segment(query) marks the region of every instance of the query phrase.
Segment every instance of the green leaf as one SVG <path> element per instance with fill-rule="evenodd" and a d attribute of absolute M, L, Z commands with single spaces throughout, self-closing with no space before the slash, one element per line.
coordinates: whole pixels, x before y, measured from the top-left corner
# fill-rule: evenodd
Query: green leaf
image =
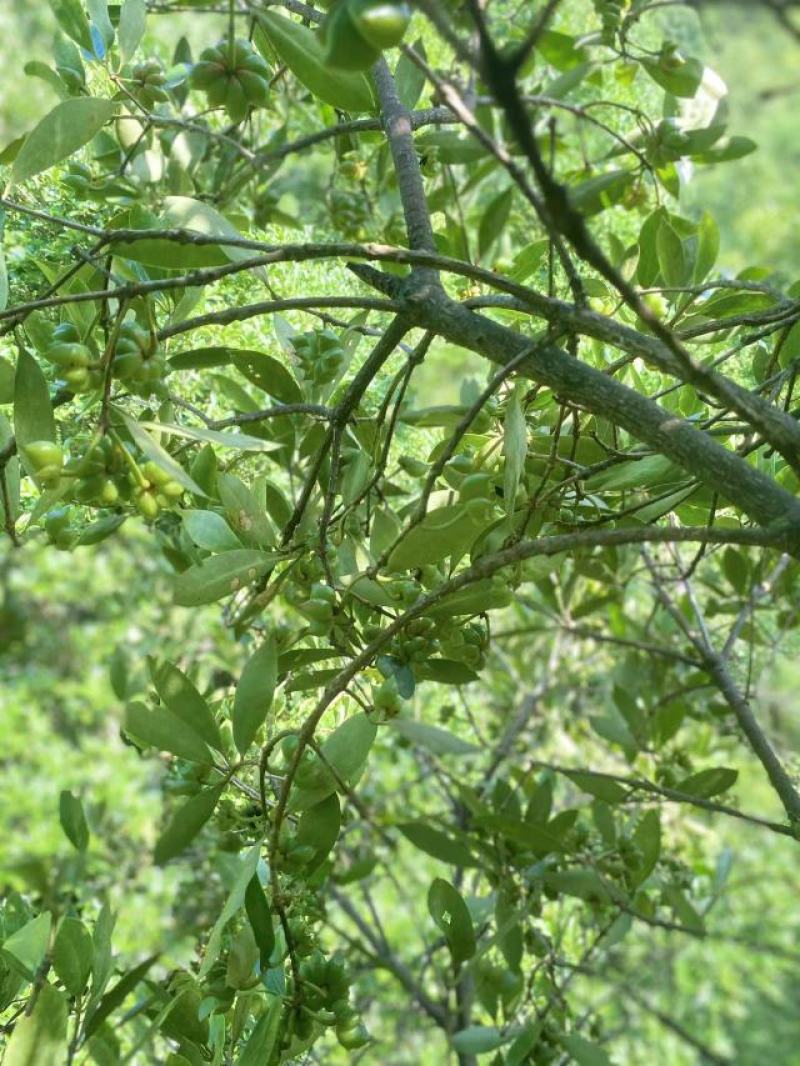
<path fill-rule="evenodd" d="M 155 432 L 162 433 L 195 441 L 200 441 L 238 450 L 264 452 L 276 450 L 280 445 L 236 431 L 217 431 L 202 427 L 185 426 L 168 423 L 142 422 L 137 424 Z"/>
<path fill-rule="evenodd" d="M 67 1028 L 68 1014 L 65 996 L 50 984 L 46 984 L 41 988 L 32 1013 L 18 1018 L 8 1043 L 3 1061 L 4 1066 L 63 1066 L 67 1053 Z"/>
<path fill-rule="evenodd" d="M 429 659 L 422 663 L 415 665 L 414 671 L 418 681 L 427 680 L 432 682 L 457 686 L 468 684 L 478 680 L 479 676 L 476 672 L 462 663 L 454 660 L 442 659 Z"/>
<path fill-rule="evenodd" d="M 226 349 L 230 355 L 230 361 L 249 381 L 267 394 L 286 404 L 300 403 L 303 399 L 303 394 L 291 371 L 276 359 L 265 353 L 247 350 Z"/>
<path fill-rule="evenodd" d="M 432 511 L 406 534 L 391 554 L 388 564 L 391 570 L 415 569 L 423 565 L 436 564 L 451 556 L 457 557 L 463 554 L 477 537 L 482 526 L 473 520 L 465 505 L 457 503 L 447 505 Z"/>
<path fill-rule="evenodd" d="M 246 664 L 236 689 L 232 717 L 233 734 L 237 750 L 243 755 L 247 752 L 260 727 L 265 723 L 271 706 L 277 679 L 277 646 L 273 636 L 269 636 L 265 642 L 255 651 Z"/>
<path fill-rule="evenodd" d="M 548 871 L 543 876 L 545 884 L 560 894 L 575 897 L 590 902 L 601 902 L 606 903 L 611 900 L 612 895 L 607 884 L 592 868 L 576 868 L 567 870 L 555 871 Z"/>
<path fill-rule="evenodd" d="M 641 855 L 641 860 L 635 872 L 635 885 L 640 885 L 647 879 L 654 869 L 660 856 L 661 848 L 661 837 L 660 816 L 658 811 L 654 809 L 646 812 L 642 817 L 633 835 L 633 841 Z"/>
<path fill-rule="evenodd" d="M 266 970 L 269 964 L 269 960 L 275 945 L 275 936 L 270 908 L 263 889 L 257 875 L 254 875 L 247 886 L 244 902 L 247 916 L 260 952 L 260 965 L 262 970 Z"/>
<path fill-rule="evenodd" d="M 689 776 L 676 786 L 675 790 L 703 798 L 709 798 L 722 793 L 731 788 L 738 778 L 738 770 L 731 768 L 722 767 L 703 770 Z"/>
<path fill-rule="evenodd" d="M 57 441 L 57 434 L 47 382 L 37 361 L 27 350 L 21 349 L 16 368 L 14 391 L 14 428 L 18 447 L 24 468 L 28 469 L 28 462 L 25 453 L 25 445 L 35 441 Z"/>
<path fill-rule="evenodd" d="M 586 50 L 577 44 L 576 38 L 572 35 L 550 30 L 545 30 L 537 35 L 537 49 L 547 62 L 559 70 L 564 71 L 583 63 L 587 56 Z"/>
<path fill-rule="evenodd" d="M 622 170 L 614 170 L 593 177 L 568 188 L 568 197 L 572 206 L 586 216 L 592 216 L 620 202 L 626 190 L 634 179 L 634 173 Z"/>
<path fill-rule="evenodd" d="M 144 33 L 146 24 L 147 8 L 145 0 L 124 0 L 120 13 L 118 32 L 118 41 L 121 62 L 123 65 L 129 61 L 136 51 Z"/>
<path fill-rule="evenodd" d="M 86 0 L 88 12 L 92 22 L 99 33 L 107 49 L 113 44 L 115 36 L 115 31 L 110 19 L 108 8 L 108 0 Z"/>
<path fill-rule="evenodd" d="M 0 358 L 0 404 L 4 404 L 13 403 L 14 397 L 15 368 L 5 359 Z"/>
<path fill-rule="evenodd" d="M 697 252 L 693 279 L 695 283 L 701 282 L 708 276 L 716 262 L 719 253 L 720 239 L 719 229 L 712 215 L 706 211 L 702 216 L 698 225 L 697 242 Z"/>
<path fill-rule="evenodd" d="M 450 865 L 461 867 L 480 867 L 481 863 L 472 854 L 464 844 L 421 820 L 397 824 L 397 828 L 412 845 L 432 857 Z"/>
<path fill-rule="evenodd" d="M 610 804 L 615 804 L 623 801 L 627 795 L 627 790 L 620 784 L 601 775 L 586 771 L 572 771 L 565 775 L 571 780 L 583 791 Z"/>
<path fill-rule="evenodd" d="M 208 559 L 189 568 L 177 577 L 174 582 L 175 603 L 181 606 L 191 607 L 211 603 L 244 587 L 266 574 L 281 558 L 281 554 L 245 549 L 238 549 Z"/>
<path fill-rule="evenodd" d="M 377 726 L 361 712 L 349 717 L 328 736 L 322 745 L 321 750 L 324 759 L 332 768 L 336 776 L 329 773 L 326 781 L 314 787 L 303 788 L 296 785 L 289 805 L 295 810 L 304 810 L 320 802 L 338 788 L 337 777 L 349 786 L 353 786 L 362 773 L 377 732 Z"/>
<path fill-rule="evenodd" d="M 496 196 L 488 205 L 481 219 L 478 232 L 478 242 L 479 256 L 483 259 L 494 243 L 502 236 L 508 221 L 513 200 L 513 187 L 509 187 Z"/>
<path fill-rule="evenodd" d="M 93 944 L 91 935 L 82 921 L 73 917 L 64 917 L 60 923 L 53 947 L 53 968 L 71 996 L 81 995 L 86 987 L 91 973 L 94 954 Z"/>
<path fill-rule="evenodd" d="M 45 911 L 28 922 L 9 936 L 2 944 L 2 954 L 28 980 L 32 980 L 40 967 L 45 956 L 49 942 L 52 919 L 49 911 Z"/>
<path fill-rule="evenodd" d="M 257 841 L 249 850 L 240 864 L 238 872 L 222 910 L 210 934 L 198 976 L 201 979 L 205 977 L 218 957 L 222 944 L 222 937 L 225 929 L 230 921 L 243 905 L 248 887 L 256 872 L 260 858 L 261 841 Z"/>
<path fill-rule="evenodd" d="M 171 713 L 181 720 L 209 745 L 219 751 L 223 751 L 223 744 L 215 717 L 196 687 L 186 675 L 172 663 L 166 661 L 153 671 L 153 683 L 161 700 Z"/>
<path fill-rule="evenodd" d="M 394 73 L 399 99 L 408 110 L 413 110 L 416 106 L 425 87 L 426 79 L 424 71 L 403 52 L 398 61 Z M 419 39 L 413 45 L 414 51 L 424 59 L 426 55 L 423 40 Z"/>
<path fill-rule="evenodd" d="M 90 53 L 94 50 L 89 23 L 84 12 L 81 0 L 48 0 L 58 23 L 64 32 L 82 48 Z"/>
<path fill-rule="evenodd" d="M 474 755 L 480 752 L 479 748 L 448 731 L 425 723 L 403 718 L 395 718 L 389 722 L 390 728 L 413 743 L 425 748 L 436 755 Z"/>
<path fill-rule="evenodd" d="M 134 702 L 126 707 L 124 730 L 144 745 L 168 752 L 192 762 L 203 764 L 210 764 L 214 761 L 208 747 L 196 731 L 164 707 L 153 710 L 143 704 Z"/>
<path fill-rule="evenodd" d="M 455 965 L 459 965 L 474 955 L 476 948 L 475 934 L 472 919 L 466 904 L 457 889 L 450 883 L 442 879 L 434 879 L 428 893 L 428 909 L 435 923 L 445 937 Z"/>
<path fill-rule="evenodd" d="M 732 136 L 719 142 L 713 147 L 704 152 L 692 155 L 693 161 L 699 164 L 707 165 L 736 160 L 755 152 L 758 146 L 752 139 L 742 136 Z"/>
<path fill-rule="evenodd" d="M 161 866 L 182 852 L 198 834 L 211 817 L 225 786 L 221 784 L 212 788 L 204 789 L 196 795 L 189 798 L 172 816 L 168 825 L 157 841 L 154 854 L 155 864 Z"/>
<path fill-rule="evenodd" d="M 658 61 L 640 60 L 641 64 L 653 80 L 661 87 L 674 96 L 685 98 L 690 98 L 694 96 L 702 80 L 704 69 L 703 63 L 697 59 L 691 58 L 676 63 L 669 56 Z"/>
<path fill-rule="evenodd" d="M 474 1025 L 458 1031 L 451 1037 L 451 1044 L 453 1048 L 459 1055 L 470 1056 L 489 1053 L 499 1048 L 514 1038 L 514 1032 L 503 1032 L 497 1027 Z"/>
<path fill-rule="evenodd" d="M 62 101 L 38 123 L 27 137 L 14 162 L 9 182 L 9 188 L 38 174 L 67 158 L 90 141 L 114 115 L 120 105 L 115 101 L 90 97 L 77 97 Z"/>
<path fill-rule="evenodd" d="M 283 1002 L 279 996 L 268 996 L 269 1007 L 259 1019 L 238 1060 L 238 1066 L 262 1066 L 271 1060 L 278 1036 L 283 1012 Z"/>
<path fill-rule="evenodd" d="M 7 307 L 8 303 L 9 288 L 8 283 L 8 274 L 5 256 L 4 245 L 5 221 L 5 211 L 0 208 L 0 312 L 5 311 Z M 7 402 L 2 399 L 2 380 L 0 380 L 0 402 Z"/>
<path fill-rule="evenodd" d="M 312 31 L 299 23 L 270 11 L 262 11 L 257 14 L 254 41 L 260 52 L 268 59 L 272 59 L 272 51 L 313 94 L 332 106 L 347 111 L 355 112 L 374 111 L 375 104 L 369 80 L 362 72 L 350 72 L 329 68 L 324 62 L 324 48 L 318 36 Z"/>
<path fill-rule="evenodd" d="M 299 845 L 314 847 L 315 851 L 314 857 L 305 865 L 309 873 L 313 873 L 327 857 L 335 845 L 341 828 L 341 812 L 338 796 L 334 793 L 319 803 L 305 810 L 299 820 L 296 833 L 296 839 Z"/>
<path fill-rule="evenodd" d="M 485 158 L 489 153 L 488 149 L 474 137 L 452 130 L 426 131 L 415 136 L 415 144 L 419 152 L 424 156 L 432 151 L 435 159 L 445 165 L 465 165 L 475 163 Z"/>
<path fill-rule="evenodd" d="M 184 527 L 191 540 L 199 547 L 208 551 L 218 553 L 240 549 L 242 545 L 239 539 L 222 516 L 212 511 L 197 509 L 187 509 L 182 512 L 181 516 Z"/>
<path fill-rule="evenodd" d="M 155 462 L 170 475 L 170 477 L 188 491 L 198 496 L 205 496 L 204 492 L 183 468 L 150 434 L 144 426 L 114 407 L 114 413 L 120 416 L 127 430 L 134 442 L 147 458 Z"/>
<path fill-rule="evenodd" d="M 78 851 L 85 851 L 88 846 L 90 836 L 82 803 L 79 797 L 75 796 L 71 791 L 64 790 L 60 792 L 59 805 L 59 816 L 61 827 L 68 839 Z"/>
<path fill-rule="evenodd" d="M 611 1061 L 606 1052 L 600 1047 L 576 1033 L 561 1036 L 560 1042 L 578 1066 L 612 1066 Z"/>
<path fill-rule="evenodd" d="M 93 931 L 93 955 L 91 996 L 87 1008 L 87 1015 L 92 1012 L 106 986 L 111 974 L 113 962 L 111 940 L 115 923 L 115 918 L 108 905 L 104 902 L 96 919 Z"/>
<path fill-rule="evenodd" d="M 504 466 L 504 503 L 507 513 L 512 514 L 514 510 L 514 503 L 524 466 L 527 450 L 527 429 L 521 401 L 526 387 L 521 383 L 517 383 L 508 401 L 504 425 L 504 433 L 503 452 L 505 461 Z"/>
<path fill-rule="evenodd" d="M 124 975 L 109 991 L 102 999 L 94 1010 L 88 1015 L 85 1030 L 86 1038 L 90 1037 L 115 1010 L 122 1005 L 128 996 L 140 983 L 159 956 L 155 954 L 147 958 Z"/>
<path fill-rule="evenodd" d="M 675 287 L 684 285 L 687 279 L 687 263 L 682 241 L 680 237 L 666 219 L 662 219 L 656 238 L 656 246 L 660 272 L 667 286 Z"/>
<path fill-rule="evenodd" d="M 229 522 L 242 541 L 251 546 L 261 548 L 271 547 L 275 543 L 276 535 L 266 511 L 265 502 L 256 498 L 254 493 L 238 478 L 233 475 L 220 473 L 217 478 L 217 489 Z"/>

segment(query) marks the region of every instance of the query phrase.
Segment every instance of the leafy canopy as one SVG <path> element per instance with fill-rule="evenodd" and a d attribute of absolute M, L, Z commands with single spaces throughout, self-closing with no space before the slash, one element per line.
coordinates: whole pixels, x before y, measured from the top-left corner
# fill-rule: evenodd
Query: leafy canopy
<path fill-rule="evenodd" d="M 800 338 L 800 291 L 763 268 L 728 277 L 717 270 L 720 236 L 712 216 L 681 214 L 681 189 L 695 171 L 747 155 L 756 145 L 728 125 L 725 84 L 681 45 L 686 27 L 650 0 L 547 3 L 335 0 L 325 12 L 302 3 L 50 0 L 60 30 L 51 64 L 28 64 L 60 101 L 1 155 L 6 256 L 0 270 L 0 511 L 5 537 L 4 574 L 45 547 L 89 567 L 120 545 L 156 564 L 186 636 L 177 641 L 156 626 L 146 662 L 123 643 L 104 650 L 124 740 L 163 772 L 164 816 L 148 862 L 185 873 L 202 902 L 173 907 L 174 930 L 162 952 L 132 959 L 113 951 L 115 916 L 107 898 L 119 847 L 88 791 L 62 791 L 57 809 L 68 857 L 19 867 L 0 911 L 0 994 L 6 1064 L 119 1063 L 446 1062 L 607 1064 L 641 1059 L 647 1038 L 624 1011 L 652 1012 L 685 1054 L 727 1061 L 662 1010 L 657 970 L 642 989 L 639 976 L 667 933 L 681 943 L 722 935 L 711 909 L 725 896 L 728 860 L 707 855 L 689 827 L 737 820 L 776 847 L 794 847 L 800 799 L 782 739 L 751 692 L 764 647 L 791 640 L 800 532 L 800 426 L 792 412 Z M 3 651 L 16 655 L 20 609 L 6 580 Z M 589 991 L 599 974 L 625 993 L 609 1006 Z M 763 811 L 740 806 L 739 771 L 745 771 Z M 176 30 L 188 5 L 192 43 Z"/>

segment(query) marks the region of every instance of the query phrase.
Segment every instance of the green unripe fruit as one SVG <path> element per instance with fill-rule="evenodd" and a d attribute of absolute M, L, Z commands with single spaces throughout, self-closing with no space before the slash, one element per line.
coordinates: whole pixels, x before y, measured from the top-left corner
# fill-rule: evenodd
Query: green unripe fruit
<path fill-rule="evenodd" d="M 408 474 L 413 477 L 422 477 L 428 472 L 428 464 L 422 461 L 409 456 L 404 455 L 399 458 L 398 462 L 401 468 Z"/>
<path fill-rule="evenodd" d="M 140 103 L 149 108 L 157 102 L 163 102 L 168 100 L 169 96 L 165 86 L 167 79 L 162 67 L 156 60 L 149 60 L 134 66 L 132 73 L 132 82 L 131 91 Z"/>
<path fill-rule="evenodd" d="M 74 367 L 65 371 L 62 376 L 66 384 L 76 393 L 80 393 L 88 390 L 91 386 L 91 380 L 90 371 L 85 367 Z"/>
<path fill-rule="evenodd" d="M 54 329 L 52 335 L 53 343 L 78 343 L 82 340 L 78 329 L 72 322 L 60 322 Z"/>
<path fill-rule="evenodd" d="M 374 48 L 380 51 L 396 46 L 402 41 L 411 19 L 411 7 L 406 3 L 377 2 L 372 0 L 349 0 L 348 4 L 355 27 L 366 42 Z"/>
<path fill-rule="evenodd" d="M 140 490 L 135 497 L 135 505 L 140 514 L 148 521 L 154 520 L 158 515 L 161 510 L 155 495 L 148 490 Z"/>
<path fill-rule="evenodd" d="M 227 39 L 201 53 L 200 59 L 193 69 L 190 78 L 191 86 L 206 93 L 209 102 L 213 107 L 224 106 L 233 122 L 239 122 L 245 118 L 250 108 L 263 106 L 267 102 L 270 72 L 266 62 L 247 40 L 239 39 L 232 43 Z"/>
<path fill-rule="evenodd" d="M 92 361 L 92 354 L 87 346 L 75 341 L 66 342 L 60 341 L 45 349 L 44 358 L 56 365 L 67 369 L 76 368 L 88 368 Z"/>
<path fill-rule="evenodd" d="M 152 485 L 161 487 L 171 481 L 171 475 L 154 461 L 146 461 L 141 468 L 143 474 Z"/>
<path fill-rule="evenodd" d="M 52 541 L 60 534 L 69 529 L 71 513 L 68 507 L 60 507 L 47 512 L 43 523 L 45 532 Z"/>
<path fill-rule="evenodd" d="M 35 472 L 39 472 L 49 467 L 56 467 L 60 470 L 63 464 L 63 452 L 60 446 L 52 441 L 35 441 L 24 445 L 24 451 Z"/>
<path fill-rule="evenodd" d="M 461 501 L 466 502 L 471 500 L 480 499 L 486 500 L 493 498 L 492 479 L 490 474 L 483 472 L 467 475 L 459 489 L 459 497 Z"/>
<path fill-rule="evenodd" d="M 120 493 L 117 485 L 112 479 L 106 479 L 103 483 L 98 496 L 101 503 L 107 506 L 115 504 L 119 499 Z"/>
<path fill-rule="evenodd" d="M 325 600 L 313 598 L 299 608 L 303 615 L 315 622 L 330 622 L 333 617 L 334 609 L 332 604 Z"/>
<path fill-rule="evenodd" d="M 642 302 L 652 314 L 661 319 L 665 318 L 668 312 L 669 308 L 667 301 L 663 295 L 659 293 L 647 293 L 642 296 Z"/>
<path fill-rule="evenodd" d="M 330 586 L 320 582 L 315 582 L 311 588 L 311 598 L 317 600 L 325 601 L 331 604 L 335 603 L 336 596 L 335 591 Z"/>
<path fill-rule="evenodd" d="M 369 1033 L 363 1024 L 359 1022 L 352 1026 L 347 1028 L 341 1028 L 337 1026 L 336 1033 L 337 1040 L 341 1046 L 347 1050 L 356 1050 L 366 1045 L 370 1039 Z"/>

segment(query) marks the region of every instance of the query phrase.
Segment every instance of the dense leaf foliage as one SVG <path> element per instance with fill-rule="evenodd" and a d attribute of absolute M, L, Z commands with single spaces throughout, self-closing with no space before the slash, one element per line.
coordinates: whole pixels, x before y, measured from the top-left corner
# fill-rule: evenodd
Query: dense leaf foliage
<path fill-rule="evenodd" d="M 794 962 L 785 938 L 761 930 L 757 891 L 738 918 L 729 901 L 731 861 L 758 840 L 757 880 L 792 859 L 800 824 L 800 790 L 779 708 L 755 685 L 767 660 L 795 650 L 800 432 L 794 398 L 800 345 L 799 284 L 761 266 L 733 275 L 718 268 L 720 233 L 710 213 L 682 209 L 683 190 L 697 170 L 743 158 L 757 146 L 729 121 L 726 85 L 686 44 L 686 23 L 657 0 L 568 0 L 546 3 L 335 0 L 322 11 L 297 0 L 164 1 L 49 0 L 59 31 L 51 62 L 28 65 L 61 99 L 2 154 L 5 258 L 0 263 L 0 519 L 4 531 L 0 651 L 15 673 L 54 654 L 83 621 L 78 613 L 32 650 L 16 574 L 56 558 L 97 572 L 77 598 L 102 605 L 104 634 L 95 648 L 114 695 L 93 693 L 141 775 L 158 775 L 164 803 L 145 866 L 164 936 L 137 925 L 132 890 L 143 848 L 119 791 L 88 770 L 51 805 L 66 847 L 10 864 L 0 916 L 0 1016 L 6 1064 L 261 1064 L 342 1061 L 593 1065 L 654 1060 L 650 1021 L 663 1028 L 671 1062 L 740 1062 L 730 1026 L 705 1019 L 695 1029 L 674 952 L 711 941 Z M 660 968 L 675 967 L 679 1018 L 666 1006 Z"/>

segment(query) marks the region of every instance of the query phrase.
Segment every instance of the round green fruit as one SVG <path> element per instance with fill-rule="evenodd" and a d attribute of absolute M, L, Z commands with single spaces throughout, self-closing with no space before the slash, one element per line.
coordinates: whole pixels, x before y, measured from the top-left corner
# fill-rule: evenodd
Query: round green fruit
<path fill-rule="evenodd" d="M 410 6 L 406 3 L 375 2 L 375 0 L 349 0 L 349 8 L 354 25 L 365 41 L 374 48 L 380 51 L 396 46 L 402 41 L 409 24 L 412 12 Z"/>
<path fill-rule="evenodd" d="M 325 62 L 332 67 L 348 70 L 367 70 L 378 60 L 381 50 L 368 42 L 360 32 L 351 12 L 349 3 L 345 0 L 341 1 L 331 10 L 322 27 L 322 35 L 326 47 Z"/>
<path fill-rule="evenodd" d="M 370 1036 L 365 1026 L 360 1022 L 346 1028 L 336 1027 L 336 1036 L 340 1045 L 347 1050 L 355 1050 L 365 1046 L 370 1041 Z"/>

